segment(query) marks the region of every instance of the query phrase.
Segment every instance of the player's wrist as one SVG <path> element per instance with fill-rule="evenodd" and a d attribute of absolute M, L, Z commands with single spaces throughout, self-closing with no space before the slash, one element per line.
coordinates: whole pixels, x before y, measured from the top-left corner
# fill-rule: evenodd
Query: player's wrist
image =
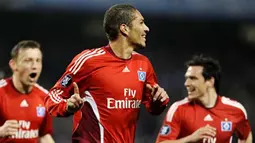
<path fill-rule="evenodd" d="M 72 113 L 70 107 L 69 102 L 67 100 L 65 108 L 67 113 Z"/>
<path fill-rule="evenodd" d="M 66 110 L 67 114 L 72 114 L 76 112 L 77 110 L 78 109 L 74 108 L 74 106 L 70 104 L 69 103 L 68 101 L 66 104 Z"/>
<path fill-rule="evenodd" d="M 190 136 L 187 136 L 183 138 L 182 137 L 182 142 L 185 143 L 191 143 L 192 141 L 192 135 L 188 135 Z"/>
<path fill-rule="evenodd" d="M 3 130 L 2 126 L 0 126 L 0 138 L 5 137 L 5 134 Z"/>

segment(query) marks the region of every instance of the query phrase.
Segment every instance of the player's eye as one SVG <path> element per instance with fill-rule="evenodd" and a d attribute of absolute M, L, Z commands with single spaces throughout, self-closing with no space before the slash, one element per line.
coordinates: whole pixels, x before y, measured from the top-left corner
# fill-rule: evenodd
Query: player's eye
<path fill-rule="evenodd" d="M 190 80 L 197 80 L 197 77 L 192 76 L 188 78 L 192 79 Z"/>
<path fill-rule="evenodd" d="M 30 62 L 31 60 L 32 59 L 27 58 L 23 60 L 26 62 Z"/>
<path fill-rule="evenodd" d="M 43 60 L 39 59 L 36 59 L 36 62 L 41 62 Z"/>

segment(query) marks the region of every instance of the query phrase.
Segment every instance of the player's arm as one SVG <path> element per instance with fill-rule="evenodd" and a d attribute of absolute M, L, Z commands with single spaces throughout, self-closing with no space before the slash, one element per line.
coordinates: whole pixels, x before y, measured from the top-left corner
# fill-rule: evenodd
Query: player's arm
<path fill-rule="evenodd" d="M 176 101 L 169 109 L 166 115 L 163 123 L 159 133 L 158 134 L 156 141 L 156 143 L 163 143 L 172 142 L 176 143 L 180 142 L 184 142 L 184 139 L 180 140 L 176 140 L 179 136 L 181 132 L 182 121 L 181 120 L 181 112 L 179 108 L 178 109 L 178 104 Z"/>
<path fill-rule="evenodd" d="M 50 134 L 47 134 L 39 138 L 39 142 L 42 143 L 55 143 L 55 142 Z"/>
<path fill-rule="evenodd" d="M 160 142 L 158 143 L 189 143 L 188 140 L 189 140 L 188 137 L 184 137 L 184 138 L 176 140 L 168 140 Z"/>
<path fill-rule="evenodd" d="M 19 125 L 17 120 L 5 120 L 0 114 L 0 138 L 2 138 L 10 136 L 16 135 L 17 130 L 18 132 Z M 2 101 L 3 101 L 2 96 L 5 95 L 5 91 L 4 93 L 3 90 L 0 86 L 0 102 L 1 106 L 3 104 Z M 0 111 L 1 114 L 3 112 L 1 111 Z M 0 110 L 4 110 L 2 109 L 0 108 Z"/>
<path fill-rule="evenodd" d="M 143 102 L 142 102 L 145 106 L 148 112 L 149 112 L 152 114 L 158 115 L 159 114 L 163 112 L 169 102 L 169 98 L 168 95 L 164 89 L 157 84 L 157 80 L 156 75 L 153 68 L 151 64 L 148 59 L 148 69 L 145 83 L 144 87 Z"/>
<path fill-rule="evenodd" d="M 238 139 L 238 143 L 252 143 L 252 133 L 250 132 L 247 139 L 245 140 Z"/>
<path fill-rule="evenodd" d="M 241 104 L 238 102 L 234 102 L 234 104 L 236 104 L 237 108 L 238 106 L 240 110 L 238 110 L 238 116 L 240 119 L 241 120 L 237 123 L 236 127 L 236 131 L 235 129 L 238 138 L 238 142 L 241 143 L 252 143 L 252 135 L 251 128 L 249 122 L 247 113 L 245 109 L 242 104 Z"/>
<path fill-rule="evenodd" d="M 216 128 L 213 127 L 209 125 L 207 125 L 205 126 L 200 128 L 190 135 L 179 139 L 174 139 L 166 140 L 158 143 L 190 143 L 197 142 L 205 138 L 208 138 L 209 139 L 215 136 L 216 134 Z"/>
<path fill-rule="evenodd" d="M 74 89 L 73 82 L 78 82 L 78 78 L 77 75 L 69 71 L 70 67 L 75 64 L 73 63 L 71 63 L 68 67 L 66 71 L 62 76 L 57 82 L 53 88 L 51 88 L 48 95 L 45 99 L 45 104 L 46 108 L 50 115 L 55 116 L 67 116 L 72 115 L 72 113 L 67 111 L 68 107 L 68 99 L 70 102 L 70 100 L 76 104 L 77 104 L 77 102 L 79 107 L 81 102 L 82 105 L 82 99 L 73 92 L 72 92 Z M 71 98 L 74 93 L 77 97 L 76 99 Z M 77 85 L 76 83 L 75 87 Z"/>
<path fill-rule="evenodd" d="M 40 127 L 39 134 L 39 142 L 42 143 L 55 143 L 52 136 L 53 132 L 53 121 L 52 117 L 47 113 L 49 112 L 46 112 L 42 123 Z"/>
<path fill-rule="evenodd" d="M 200 128 L 190 135 L 189 135 L 185 137 L 179 138 L 180 133 L 181 135 L 182 123 L 182 119 L 184 119 L 186 118 L 181 115 L 183 115 L 181 110 L 178 106 L 179 102 L 175 102 L 169 109 L 167 115 L 166 115 L 164 123 L 159 134 L 158 135 L 156 143 L 185 143 L 196 142 L 204 138 L 210 138 L 215 136 L 216 134 L 216 128 L 214 128 L 208 125 L 205 126 Z M 165 129 L 169 128 L 169 131 Z"/>
<path fill-rule="evenodd" d="M 88 59 L 101 52 L 103 51 L 93 50 L 95 51 L 89 50 L 85 50 L 74 58 L 67 68 L 65 72 L 55 85 L 49 92 L 49 96 L 47 96 L 45 100 L 45 104 L 49 113 L 54 116 L 67 116 L 71 115 L 82 107 L 83 103 L 83 101 L 80 95 L 79 89 L 78 87 L 84 79 L 85 80 L 86 80 L 90 73 L 90 69 L 88 66 Z M 86 89 L 88 85 L 83 85 L 81 90 L 85 90 Z"/>
<path fill-rule="evenodd" d="M 82 100 L 78 95 L 74 93 L 74 89 L 73 82 L 75 82 L 79 85 L 81 78 L 85 77 L 86 73 L 85 70 L 83 75 L 81 71 L 82 69 L 83 71 L 84 58 L 82 57 L 87 55 L 85 54 L 91 52 L 89 51 L 84 51 L 76 56 L 68 66 L 65 72 L 57 82 L 51 90 L 50 88 L 49 94 L 50 95 L 45 98 L 45 104 L 48 112 L 53 116 L 68 116 L 72 114 L 72 113 L 67 111 L 68 107 L 68 100 L 70 103 L 70 101 L 74 103 L 75 104 L 80 104 L 78 105 L 79 107 Z M 71 95 L 75 94 L 75 96 Z"/>

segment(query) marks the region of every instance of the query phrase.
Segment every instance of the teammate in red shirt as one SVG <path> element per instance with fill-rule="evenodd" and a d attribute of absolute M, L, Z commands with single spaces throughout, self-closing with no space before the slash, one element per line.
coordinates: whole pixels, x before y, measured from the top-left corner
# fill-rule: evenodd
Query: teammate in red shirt
<path fill-rule="evenodd" d="M 42 54 L 39 43 L 32 41 L 21 41 L 13 48 L 11 54 L 12 58 L 9 63 L 10 66 L 13 72 L 12 78 L 4 79 L 0 80 L 0 142 L 3 143 L 55 143 L 51 135 L 52 133 L 52 118 L 47 113 L 44 104 L 44 99 L 47 95 L 47 90 L 46 90 L 36 83 L 40 75 L 42 68 Z"/>
<path fill-rule="evenodd" d="M 74 58 L 67 68 L 64 74 L 50 91 L 49 97 L 46 98 L 46 106 L 48 111 L 55 116 L 67 116 L 75 112 L 74 117 L 74 122 L 72 139 L 73 143 L 133 143 L 135 134 L 136 125 L 138 118 L 141 104 L 144 104 L 148 111 L 153 114 L 160 114 L 165 108 L 169 100 L 166 92 L 157 83 L 156 76 L 150 61 L 144 56 L 133 51 L 139 47 L 145 47 L 146 34 L 150 29 L 144 24 L 144 19 L 140 12 L 131 5 L 115 5 L 105 12 L 104 23 L 104 27 L 109 41 L 109 45 L 98 48 L 83 51 Z"/>
<path fill-rule="evenodd" d="M 230 99 L 223 96 L 219 96 L 220 72 L 220 67 L 218 62 L 209 57 L 201 56 L 196 56 L 187 63 L 187 71 L 185 75 L 186 80 L 185 85 L 188 92 L 188 97 L 180 101 L 174 103 L 169 109 L 157 139 L 156 143 L 186 143 L 190 142 L 213 143 L 231 143 L 233 133 L 236 133 L 241 142 L 252 143 L 252 138 L 251 129 L 247 118 L 247 114 L 244 107 L 238 102 Z"/>

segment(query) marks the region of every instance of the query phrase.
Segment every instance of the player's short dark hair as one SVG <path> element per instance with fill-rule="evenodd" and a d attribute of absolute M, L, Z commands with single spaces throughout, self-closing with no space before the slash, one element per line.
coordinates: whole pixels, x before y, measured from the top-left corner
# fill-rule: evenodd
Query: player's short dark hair
<path fill-rule="evenodd" d="M 186 62 L 186 67 L 188 68 L 190 66 L 201 66 L 203 67 L 203 71 L 202 74 L 206 81 L 207 80 L 208 80 L 212 78 L 212 76 L 215 80 L 214 86 L 217 93 L 218 94 L 219 94 L 220 88 L 221 69 L 220 65 L 218 61 L 208 56 L 205 56 L 201 54 L 202 55 L 196 55 L 190 60 Z"/>
<path fill-rule="evenodd" d="M 125 24 L 128 26 L 132 26 L 131 22 L 135 19 L 134 15 L 134 11 L 137 9 L 133 6 L 128 4 L 116 4 L 109 8 L 105 13 L 103 23 L 104 30 L 106 34 L 108 39 L 111 41 L 116 40 L 120 31 L 119 30 L 121 24 Z"/>
<path fill-rule="evenodd" d="M 26 49 L 30 48 L 34 49 L 35 48 L 40 50 L 41 52 L 41 47 L 39 43 L 37 41 L 29 40 L 25 40 L 18 42 L 11 51 L 11 58 L 13 59 L 17 59 L 18 56 L 21 49 Z"/>

